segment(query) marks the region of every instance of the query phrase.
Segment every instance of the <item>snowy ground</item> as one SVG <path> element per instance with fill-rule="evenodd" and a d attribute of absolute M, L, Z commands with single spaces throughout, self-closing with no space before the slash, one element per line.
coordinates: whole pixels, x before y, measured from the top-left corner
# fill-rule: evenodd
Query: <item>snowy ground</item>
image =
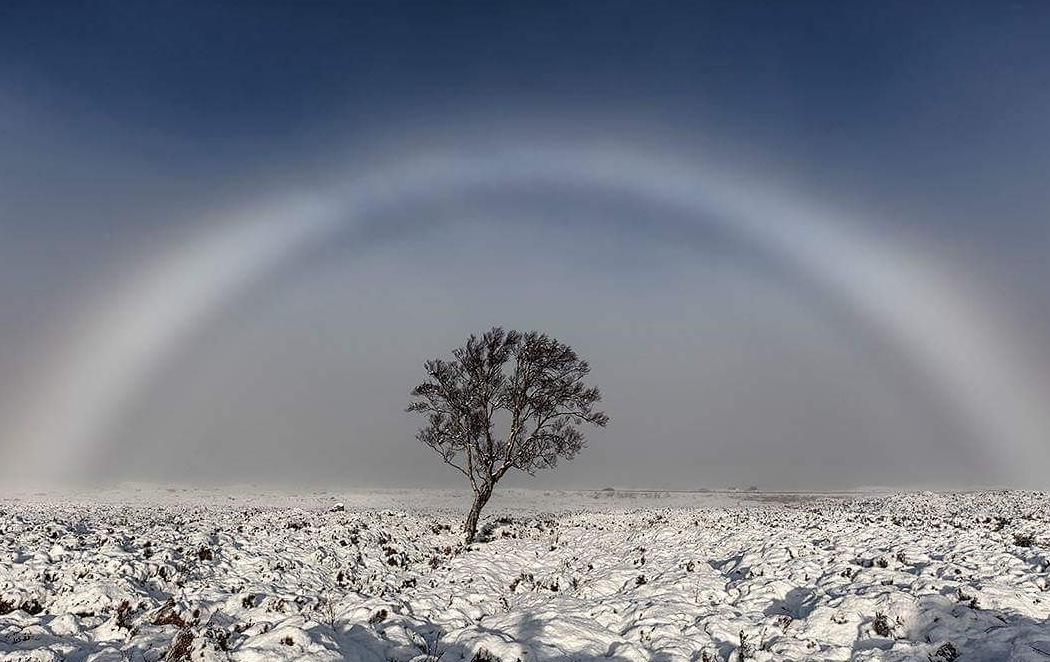
<path fill-rule="evenodd" d="M 874 660 L 1050 660 L 1050 594 L 1047 581 L 1050 508 L 1046 494 L 1012 493 L 840 495 L 638 494 L 503 491 L 489 508 L 487 540 L 464 549 L 457 529 L 463 497 L 449 491 L 286 495 L 126 489 L 88 495 L 25 495 L 0 499 L 0 660 L 24 660 L 431 660 L 714 660 L 849 659 Z"/>

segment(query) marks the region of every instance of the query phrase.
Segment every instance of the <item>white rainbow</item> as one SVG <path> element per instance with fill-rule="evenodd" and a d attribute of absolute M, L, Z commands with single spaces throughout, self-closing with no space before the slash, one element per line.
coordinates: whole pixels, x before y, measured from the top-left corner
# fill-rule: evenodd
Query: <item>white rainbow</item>
<path fill-rule="evenodd" d="M 431 153 L 404 161 L 320 193 L 293 196 L 212 220 L 208 230 L 130 279 L 128 287 L 92 317 L 53 364 L 14 424 L 6 427 L 7 441 L 0 446 L 0 466 L 23 476 L 77 475 L 101 449 L 136 393 L 184 340 L 213 314 L 292 258 L 406 199 L 423 202 L 435 196 L 468 195 L 509 186 L 562 187 L 618 192 L 691 216 L 786 263 L 835 294 L 893 343 L 953 404 L 962 420 L 978 433 L 1012 477 L 1021 482 L 1044 481 L 1033 473 L 1048 466 L 1044 431 L 1050 428 L 1040 400 L 1048 392 L 1013 360 L 994 321 L 937 272 L 884 239 L 862 234 L 861 225 L 749 179 L 730 176 L 712 166 L 607 147 L 548 147 L 528 145 L 475 153 Z"/>

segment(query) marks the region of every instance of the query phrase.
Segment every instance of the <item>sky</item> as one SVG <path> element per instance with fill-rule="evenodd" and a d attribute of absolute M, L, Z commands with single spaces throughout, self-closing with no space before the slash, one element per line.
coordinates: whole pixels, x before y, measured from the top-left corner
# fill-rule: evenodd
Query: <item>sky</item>
<path fill-rule="evenodd" d="M 611 422 L 575 461 L 517 485 L 686 489 L 749 485 L 789 489 L 838 489 L 865 486 L 1048 486 L 1050 473 L 1050 258 L 1050 8 L 1044 3 L 434 3 L 389 1 L 348 3 L 2 3 L 0 11 L 0 476 L 9 479 L 267 482 L 365 487 L 456 486 L 459 478 L 413 438 L 421 421 L 403 411 L 423 365 L 493 325 L 545 331 L 575 347 L 591 364 Z"/>

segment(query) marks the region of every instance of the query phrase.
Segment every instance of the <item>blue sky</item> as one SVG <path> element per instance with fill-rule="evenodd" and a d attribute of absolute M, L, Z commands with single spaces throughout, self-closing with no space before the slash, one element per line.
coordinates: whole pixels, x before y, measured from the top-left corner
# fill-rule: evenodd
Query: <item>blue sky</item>
<path fill-rule="evenodd" d="M 503 143 L 602 146 L 714 168 L 838 210 L 841 227 L 881 241 L 948 281 L 1014 362 L 1038 373 L 1047 364 L 1050 188 L 1050 9 L 1040 3 L 301 3 L 5 3 L 0 9 L 0 318 L 0 429 L 13 449 L 18 413 L 49 398 L 66 357 L 127 287 L 165 257 L 222 226 L 231 211 L 302 191 L 337 191 L 342 182 L 409 161 L 427 150 L 492 153 Z M 230 475 L 247 449 L 259 458 L 249 475 L 271 475 L 279 464 L 292 478 L 407 483 L 437 480 L 399 408 L 422 360 L 493 322 L 538 325 L 575 340 L 606 372 L 614 422 L 587 459 L 547 480 L 571 485 L 619 481 L 680 486 L 714 481 L 828 484 L 1010 481 L 1011 474 L 989 468 L 990 440 L 943 406 L 944 395 L 877 329 L 808 274 L 706 223 L 606 190 L 535 190 L 526 185 L 478 196 L 407 203 L 377 214 L 360 233 L 343 233 L 288 260 L 170 347 L 162 368 L 137 385 L 105 432 L 108 469 L 172 478 L 201 476 L 206 466 Z M 196 462 L 157 461 L 171 447 L 195 449 Z M 507 247 L 505 237 L 536 244 L 528 257 Z M 1042 394 L 1005 368 L 1013 389 Z M 638 452 L 638 439 L 651 434 L 656 453 Z M 860 255 L 868 244 L 845 242 Z"/>

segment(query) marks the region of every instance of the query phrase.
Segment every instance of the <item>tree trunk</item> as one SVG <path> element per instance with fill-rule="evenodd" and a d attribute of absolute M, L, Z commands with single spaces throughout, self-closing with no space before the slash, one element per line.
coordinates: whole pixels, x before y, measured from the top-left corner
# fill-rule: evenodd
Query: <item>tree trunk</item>
<path fill-rule="evenodd" d="M 466 544 L 470 544 L 474 541 L 477 531 L 477 527 L 481 511 L 486 504 L 490 497 L 492 492 L 492 487 L 489 487 L 475 493 L 475 497 L 470 511 L 464 525 L 464 531 L 466 535 Z"/>

